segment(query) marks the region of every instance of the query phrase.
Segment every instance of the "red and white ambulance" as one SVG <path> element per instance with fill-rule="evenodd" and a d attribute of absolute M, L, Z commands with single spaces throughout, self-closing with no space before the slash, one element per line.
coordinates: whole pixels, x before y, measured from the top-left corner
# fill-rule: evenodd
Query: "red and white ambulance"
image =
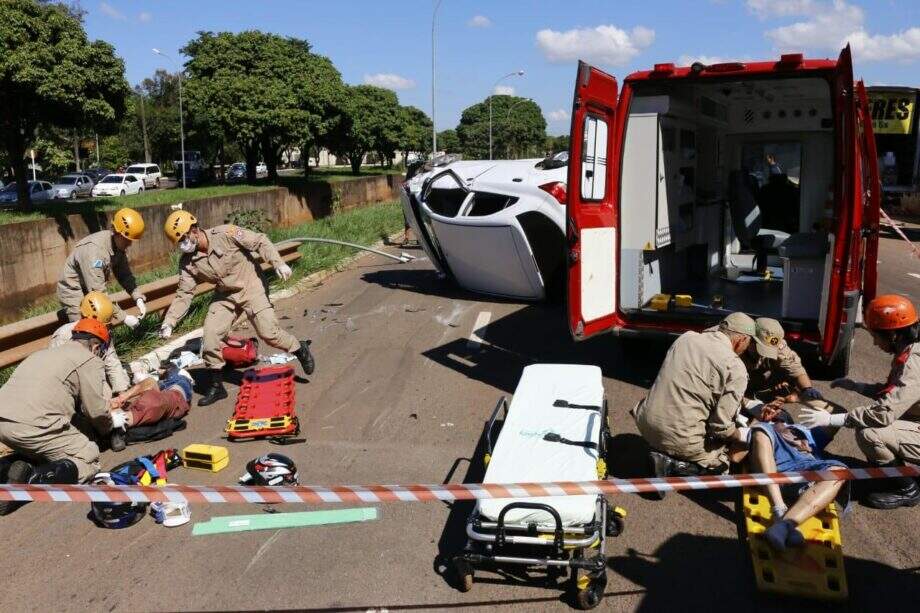
<path fill-rule="evenodd" d="M 837 60 L 803 58 L 802 54 L 787 54 L 774 61 L 728 63 L 682 67 L 664 63 L 626 77 L 620 92 L 615 78 L 587 64 L 579 63 L 573 103 L 567 206 L 568 317 L 573 337 L 580 340 L 608 331 L 623 335 L 670 335 L 711 325 L 732 310 L 778 319 L 799 349 L 808 344 L 830 372 L 845 372 L 861 302 L 875 297 L 880 193 L 876 151 L 864 83 L 854 82 L 850 47 L 846 47 Z"/>

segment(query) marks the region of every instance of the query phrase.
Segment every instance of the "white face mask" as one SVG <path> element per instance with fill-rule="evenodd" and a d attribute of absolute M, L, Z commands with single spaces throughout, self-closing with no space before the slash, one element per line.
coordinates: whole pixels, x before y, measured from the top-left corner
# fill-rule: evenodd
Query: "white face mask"
<path fill-rule="evenodd" d="M 197 248 L 197 241 L 189 236 L 184 236 L 178 244 L 180 251 L 187 254 L 193 253 Z"/>

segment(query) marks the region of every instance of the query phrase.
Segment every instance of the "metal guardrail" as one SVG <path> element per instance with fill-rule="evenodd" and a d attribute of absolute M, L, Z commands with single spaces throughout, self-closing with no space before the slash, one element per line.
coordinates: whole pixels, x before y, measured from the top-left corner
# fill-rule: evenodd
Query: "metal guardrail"
<path fill-rule="evenodd" d="M 55 311 L 0 327 L 0 368 L 16 364 L 34 352 L 47 347 L 52 334 L 61 324 Z M 167 309 L 172 302 L 178 286 L 179 274 L 145 284 L 139 287 L 146 297 L 148 314 Z M 128 313 L 137 314 L 137 309 L 134 302 L 126 292 L 120 291 L 110 297 Z M 299 244 L 285 244 L 278 247 L 283 260 L 288 263 L 296 261 L 301 255 L 298 250 Z M 196 296 L 212 290 L 216 287 L 208 282 L 197 286 L 194 292 Z M 272 269 L 267 262 L 261 265 L 263 272 Z"/>

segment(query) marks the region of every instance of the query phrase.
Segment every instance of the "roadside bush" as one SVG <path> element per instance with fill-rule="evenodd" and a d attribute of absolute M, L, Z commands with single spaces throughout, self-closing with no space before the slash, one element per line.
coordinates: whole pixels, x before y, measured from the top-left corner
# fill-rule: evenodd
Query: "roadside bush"
<path fill-rule="evenodd" d="M 272 221 L 268 215 L 262 209 L 252 209 L 254 210 L 236 211 L 226 217 L 225 223 L 236 225 L 256 232 L 265 233 L 273 226 Z"/>

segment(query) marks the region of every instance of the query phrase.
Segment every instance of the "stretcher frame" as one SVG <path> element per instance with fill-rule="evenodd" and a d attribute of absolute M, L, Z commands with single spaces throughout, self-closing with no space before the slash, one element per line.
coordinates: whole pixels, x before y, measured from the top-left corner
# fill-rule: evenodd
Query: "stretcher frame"
<path fill-rule="evenodd" d="M 579 525 L 564 527 L 559 513 L 550 504 L 519 501 L 511 502 L 502 509 L 496 521 L 490 521 L 474 511 L 467 517 L 466 528 L 467 542 L 462 551 L 453 557 L 453 570 L 459 580 L 461 592 L 472 589 L 474 567 L 512 565 L 545 568 L 550 576 L 560 577 L 569 572 L 576 603 L 580 609 L 591 609 L 599 604 L 607 583 L 607 560 L 605 549 L 607 537 L 619 536 L 624 527 L 625 511 L 618 507 L 611 507 L 604 495 L 598 495 L 595 504 L 595 512 L 591 522 Z M 502 395 L 485 426 L 483 436 L 485 444 L 484 464 L 488 466 L 495 444 L 495 427 L 500 411 L 504 421 L 507 417 L 509 407 L 506 398 Z M 607 442 L 610 435 L 608 420 L 608 403 L 605 395 L 601 411 L 601 425 L 597 441 L 599 478 L 607 478 L 606 464 Z M 521 508 L 546 511 L 553 519 L 554 525 L 551 529 L 534 522 L 507 522 L 504 518 L 508 511 Z"/>

